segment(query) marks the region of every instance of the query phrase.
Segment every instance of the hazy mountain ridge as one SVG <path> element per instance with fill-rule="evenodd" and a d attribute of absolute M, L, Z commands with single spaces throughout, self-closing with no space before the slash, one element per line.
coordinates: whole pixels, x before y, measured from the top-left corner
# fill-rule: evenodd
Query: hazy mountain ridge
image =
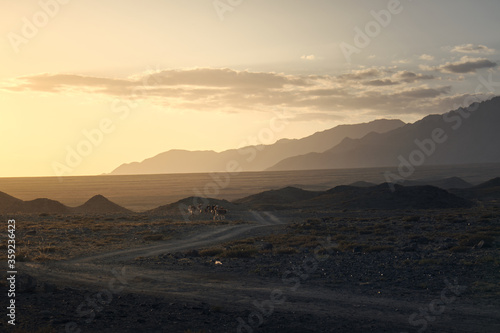
<path fill-rule="evenodd" d="M 366 123 L 350 125 L 340 125 L 328 130 L 322 131 L 301 139 L 282 139 L 271 145 L 263 145 L 249 146 L 238 149 L 227 150 L 222 152 L 204 151 L 170 150 L 140 162 L 123 164 L 109 174 L 149 174 L 172 173 L 222 172 L 227 171 L 229 161 L 236 161 L 244 171 L 261 171 L 272 166 L 284 159 L 289 157 L 312 152 L 323 152 L 335 146 L 347 137 L 360 138 L 371 132 L 386 132 L 405 125 L 401 120 L 395 120 L 381 119 Z"/>
<path fill-rule="evenodd" d="M 500 163 L 500 132 L 497 128 L 500 124 L 500 97 L 496 97 L 490 100 L 477 104 L 473 104 L 467 109 L 462 108 L 440 115 L 429 115 L 414 123 L 383 133 L 371 133 L 360 139 L 345 139 L 336 146 L 322 153 L 312 153 L 288 158 L 281 161 L 267 170 L 295 170 L 361 167 L 374 167 L 395 166 L 409 162 L 412 158 L 419 163 L 414 166 L 425 165 L 447 165 L 473 163 Z"/>

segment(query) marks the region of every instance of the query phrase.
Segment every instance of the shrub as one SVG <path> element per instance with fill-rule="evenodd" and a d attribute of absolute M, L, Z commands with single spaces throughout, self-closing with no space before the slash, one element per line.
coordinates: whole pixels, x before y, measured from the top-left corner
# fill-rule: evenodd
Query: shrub
<path fill-rule="evenodd" d="M 157 235 L 147 235 L 143 237 L 143 240 L 146 241 L 158 241 L 163 240 L 163 235 L 159 234 L 155 234 Z"/>
<path fill-rule="evenodd" d="M 221 254 L 221 253 L 225 251 L 221 248 L 211 248 L 207 249 L 204 249 L 199 251 L 199 255 L 202 256 L 217 256 Z"/>
<path fill-rule="evenodd" d="M 222 255 L 223 257 L 236 258 L 245 258 L 252 257 L 257 251 L 256 247 L 250 246 L 241 245 L 233 248 L 231 248 L 223 252 Z"/>

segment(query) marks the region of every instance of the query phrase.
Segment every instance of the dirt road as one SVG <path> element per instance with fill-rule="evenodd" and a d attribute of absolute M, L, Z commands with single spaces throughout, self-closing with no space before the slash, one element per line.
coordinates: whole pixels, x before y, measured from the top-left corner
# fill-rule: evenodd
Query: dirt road
<path fill-rule="evenodd" d="M 309 327 L 311 332 L 349 331 L 354 332 L 359 331 L 422 332 L 444 331 L 449 332 L 489 332 L 500 331 L 500 321 L 500 313 L 497 309 L 464 301 L 439 304 L 439 314 L 422 316 L 417 320 L 411 316 L 427 305 L 408 296 L 395 297 L 391 295 L 367 296 L 348 290 L 309 283 L 307 274 L 284 273 L 282 278 L 270 279 L 244 274 L 238 274 L 185 267 L 170 267 L 153 262 L 147 267 L 137 265 L 133 260 L 138 257 L 154 257 L 163 254 L 202 248 L 230 240 L 270 232 L 279 221 L 262 224 L 242 224 L 216 227 L 188 235 L 181 239 L 174 239 L 157 244 L 87 256 L 64 261 L 44 263 L 21 263 L 18 270 L 34 277 L 38 280 L 55 284 L 59 290 L 70 288 L 99 291 L 114 295 L 136 294 L 192 304 L 215 304 L 230 310 L 226 313 L 225 326 L 212 332 L 239 332 L 280 331 L 293 332 L 293 327 Z M 206 327 L 208 321 L 198 323 L 196 327 Z M 194 316 L 190 319 L 196 322 L 198 317 Z M 170 332 L 159 328 L 158 332 Z M 117 331 L 128 331 L 118 327 Z M 303 322 L 292 323 L 296 320 Z"/>

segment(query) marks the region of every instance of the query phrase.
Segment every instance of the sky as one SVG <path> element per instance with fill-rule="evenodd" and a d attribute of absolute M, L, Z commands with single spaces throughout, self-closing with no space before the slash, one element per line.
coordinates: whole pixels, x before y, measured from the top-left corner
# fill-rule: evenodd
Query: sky
<path fill-rule="evenodd" d="M 252 144 L 270 144 L 282 138 L 299 138 L 342 124 L 359 123 L 384 118 L 414 122 L 428 114 L 441 113 L 498 95 L 500 77 L 499 0 L 466 1 L 462 0 L 361 0 L 357 1 L 313 0 L 56 0 L 20 1 L 0 0 L 0 171 L 0 177 L 69 176 L 108 173 L 123 163 L 142 160 L 171 149 L 220 151 Z"/>

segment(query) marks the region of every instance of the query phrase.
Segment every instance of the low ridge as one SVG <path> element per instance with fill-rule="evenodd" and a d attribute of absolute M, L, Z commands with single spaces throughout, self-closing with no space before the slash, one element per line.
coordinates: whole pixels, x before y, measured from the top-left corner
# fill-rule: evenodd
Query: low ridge
<path fill-rule="evenodd" d="M 131 211 L 113 202 L 101 195 L 95 195 L 90 199 L 82 205 L 77 207 L 73 208 L 73 212 L 82 213 L 130 213 Z"/>

